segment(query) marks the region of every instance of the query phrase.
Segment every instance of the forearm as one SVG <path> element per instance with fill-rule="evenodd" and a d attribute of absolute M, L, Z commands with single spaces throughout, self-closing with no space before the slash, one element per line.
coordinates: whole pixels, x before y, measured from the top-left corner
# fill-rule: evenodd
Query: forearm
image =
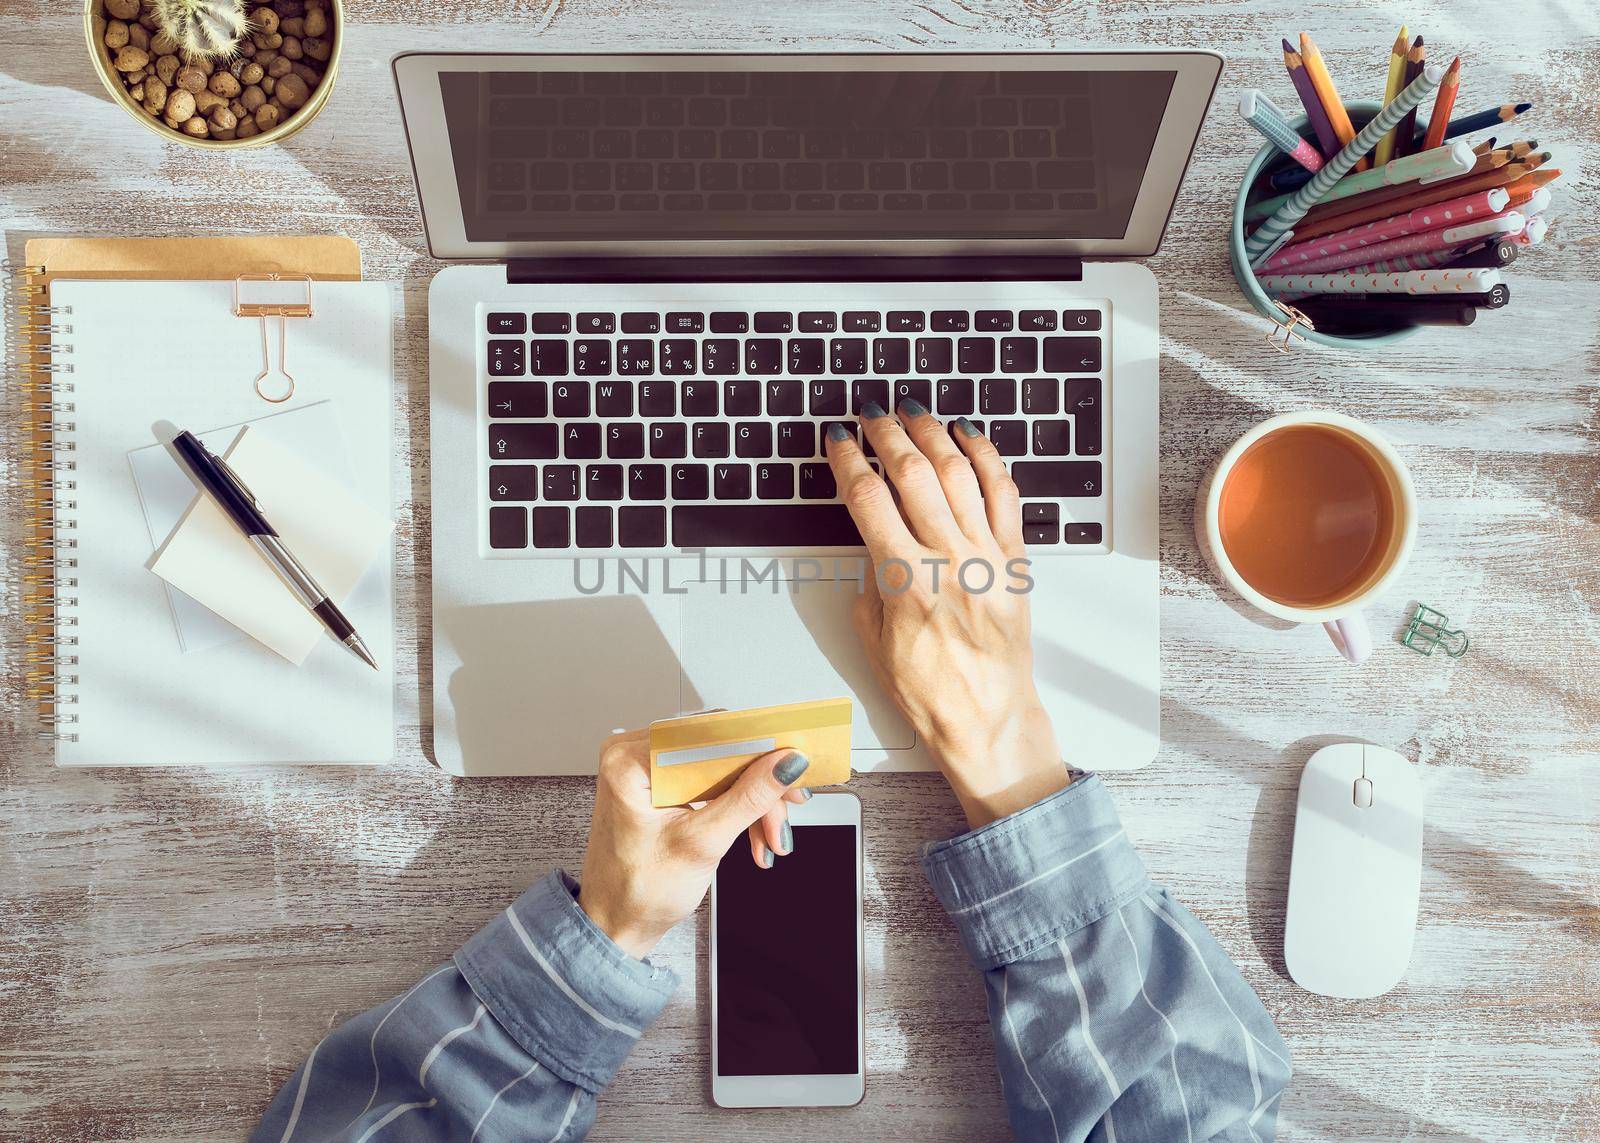
<path fill-rule="evenodd" d="M 1271 1138 L 1278 1096 L 1289 1079 L 1288 1051 L 1255 995 L 1202 924 L 1148 879 L 1101 782 L 1091 774 L 1033 806 L 956 839 L 927 847 L 923 861 L 935 890 L 955 920 L 970 954 L 984 974 L 1012 1128 L 1022 1138 L 1084 1139 L 1100 1123 L 1128 1138 Z"/>
<path fill-rule="evenodd" d="M 578 1139 L 586 1133 L 594 1118 L 594 1101 L 676 986 L 674 975 L 624 955 L 576 906 L 569 880 L 555 873 L 537 884 L 463 946 L 451 963 L 435 970 L 405 994 L 341 1025 L 320 1042 L 278 1093 L 252 1138 L 258 1140 L 358 1140 L 382 1123 L 384 1139 Z"/>

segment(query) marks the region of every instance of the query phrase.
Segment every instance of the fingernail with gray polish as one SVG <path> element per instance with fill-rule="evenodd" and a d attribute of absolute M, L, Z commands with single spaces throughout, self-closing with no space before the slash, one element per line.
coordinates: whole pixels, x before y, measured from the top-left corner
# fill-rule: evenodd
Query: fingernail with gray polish
<path fill-rule="evenodd" d="M 850 439 L 852 439 L 853 435 L 846 426 L 838 422 L 834 422 L 829 425 L 827 432 L 828 438 L 836 442 L 841 442 Z"/>
<path fill-rule="evenodd" d="M 774 868 L 775 860 L 775 855 L 769 848 L 763 847 L 761 861 L 762 868 L 769 869 Z"/>
<path fill-rule="evenodd" d="M 886 416 L 887 412 L 881 405 L 874 401 L 870 401 L 865 403 L 862 409 L 862 415 L 865 419 L 872 420 L 882 418 Z"/>
<path fill-rule="evenodd" d="M 928 413 L 928 408 L 914 398 L 902 398 L 898 403 L 897 408 L 911 416 L 921 416 Z"/>
<path fill-rule="evenodd" d="M 801 801 L 802 803 L 810 801 L 813 796 L 812 790 L 806 788 L 802 788 L 798 792 L 801 796 Z"/>
<path fill-rule="evenodd" d="M 775 766 L 773 772 L 775 779 L 785 786 L 792 785 L 806 770 L 809 766 L 809 760 L 804 754 L 797 751 L 792 751 Z"/>
<path fill-rule="evenodd" d="M 792 853 L 794 846 L 793 832 L 789 823 L 785 822 L 782 827 L 780 835 L 780 842 L 782 850 L 786 855 Z"/>
<path fill-rule="evenodd" d="M 968 438 L 977 438 L 980 434 L 977 428 L 966 416 L 956 418 L 955 424 Z"/>

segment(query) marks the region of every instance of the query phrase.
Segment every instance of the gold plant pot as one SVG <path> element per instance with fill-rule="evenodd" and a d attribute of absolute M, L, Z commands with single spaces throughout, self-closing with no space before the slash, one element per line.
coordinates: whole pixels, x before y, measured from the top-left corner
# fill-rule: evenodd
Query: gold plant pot
<path fill-rule="evenodd" d="M 99 78 L 113 100 L 142 125 L 166 140 L 203 150 L 243 149 L 263 146 L 278 142 L 294 134 L 314 119 L 327 102 L 337 75 L 344 39 L 344 0 L 327 0 L 331 15 L 332 49 L 321 81 L 303 106 L 286 119 L 270 129 L 247 138 L 230 140 L 200 139 L 167 127 L 163 121 L 146 113 L 141 104 L 132 98 L 108 56 L 104 41 L 107 18 L 104 11 L 104 0 L 86 0 L 85 29 L 88 48 Z"/>

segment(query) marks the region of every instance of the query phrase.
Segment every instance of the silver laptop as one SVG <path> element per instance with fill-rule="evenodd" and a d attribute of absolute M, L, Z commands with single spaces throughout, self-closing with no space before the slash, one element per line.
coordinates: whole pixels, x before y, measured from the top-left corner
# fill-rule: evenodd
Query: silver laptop
<path fill-rule="evenodd" d="M 931 769 L 932 760 L 874 682 L 848 621 L 864 554 L 822 455 L 829 422 L 849 424 L 865 402 L 921 401 L 941 417 L 976 420 L 1008 459 L 1022 492 L 1039 686 L 1071 763 L 1101 769 L 1137 768 L 1155 757 L 1159 733 L 1157 286 L 1137 260 L 1157 250 L 1222 65 L 1212 53 L 964 55 L 400 55 L 394 65 L 431 254 L 458 263 L 436 275 L 429 292 L 434 760 L 461 775 L 592 773 L 605 734 L 682 713 L 847 695 L 854 699 L 856 769 Z"/>

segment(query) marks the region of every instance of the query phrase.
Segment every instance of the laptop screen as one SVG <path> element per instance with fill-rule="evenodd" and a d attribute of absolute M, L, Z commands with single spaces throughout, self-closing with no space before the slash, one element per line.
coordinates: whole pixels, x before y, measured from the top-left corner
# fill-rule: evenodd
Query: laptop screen
<path fill-rule="evenodd" d="M 944 240 L 1123 239 L 1179 72 L 1173 70 L 782 70 L 769 63 L 758 70 L 443 70 L 438 75 L 446 133 L 468 243 L 611 242 L 723 240 L 825 241 L 864 238 Z"/>

